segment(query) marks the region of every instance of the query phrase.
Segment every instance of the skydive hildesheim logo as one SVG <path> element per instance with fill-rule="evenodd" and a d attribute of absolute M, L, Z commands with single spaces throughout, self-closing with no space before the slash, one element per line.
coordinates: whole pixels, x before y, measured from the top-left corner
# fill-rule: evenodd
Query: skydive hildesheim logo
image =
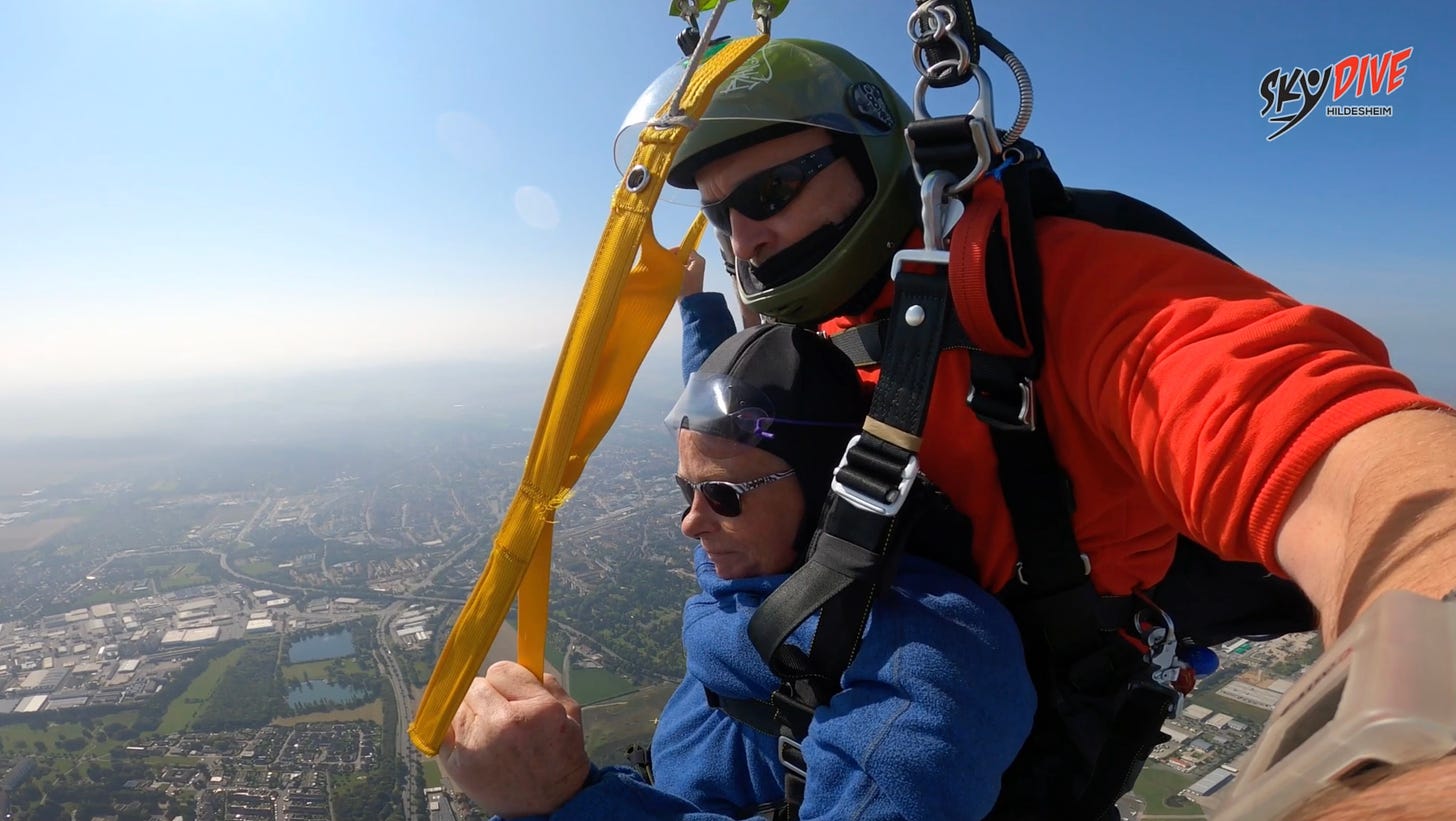
<path fill-rule="evenodd" d="M 1367 90 L 1372 98 L 1378 94 L 1389 95 L 1403 86 L 1406 63 L 1413 51 L 1410 46 L 1398 51 L 1389 51 L 1376 55 L 1350 55 L 1322 69 L 1303 69 L 1296 67 L 1289 72 L 1276 68 L 1267 73 L 1262 80 L 1259 93 L 1264 103 L 1259 115 L 1280 128 L 1265 138 L 1271 141 L 1286 133 L 1316 109 L 1328 89 L 1332 92 L 1331 103 L 1335 103 L 1352 90 L 1357 99 Z M 1325 117 L 1393 117 L 1393 105 L 1332 105 L 1325 106 Z M 1284 113 L 1286 107 L 1294 109 L 1291 113 Z"/>

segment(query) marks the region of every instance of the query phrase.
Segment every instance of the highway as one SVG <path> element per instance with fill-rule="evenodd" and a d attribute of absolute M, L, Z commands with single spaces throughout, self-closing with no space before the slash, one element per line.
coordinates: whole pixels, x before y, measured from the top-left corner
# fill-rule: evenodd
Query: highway
<path fill-rule="evenodd" d="M 423 784 L 420 778 L 421 769 L 418 754 L 408 739 L 408 726 L 414 713 L 414 704 L 408 683 L 390 646 L 390 626 L 404 603 L 396 601 L 377 613 L 375 660 L 393 690 L 396 707 L 396 724 L 395 733 L 396 753 L 405 771 L 402 798 L 405 821 L 428 821 L 418 817 L 416 797 L 423 796 Z"/>

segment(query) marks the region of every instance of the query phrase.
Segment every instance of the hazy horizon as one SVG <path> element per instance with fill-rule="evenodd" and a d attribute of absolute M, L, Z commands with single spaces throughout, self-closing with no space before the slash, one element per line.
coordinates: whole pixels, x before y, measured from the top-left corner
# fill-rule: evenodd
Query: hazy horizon
<path fill-rule="evenodd" d="M 618 183 L 611 145 L 623 116 L 654 77 L 681 57 L 673 38 L 683 26 L 656 0 L 581 5 L 547 32 L 535 6 L 451 1 L 404 7 L 325 0 L 287 5 L 228 0 L 197 4 L 110 1 L 90 4 L 29 3 L 0 5 L 0 391 L 0 439 L 95 422 L 101 431 L 177 408 L 250 400 L 245 384 L 445 362 L 531 362 L 545 371 L 531 404 L 538 405 Z M 1036 103 L 1029 129 L 1068 185 L 1122 190 L 1168 211 L 1243 265 L 1299 299 L 1342 312 L 1386 340 L 1395 363 L 1437 398 L 1456 399 L 1450 327 L 1456 304 L 1448 194 L 1456 163 L 1446 144 L 1452 118 L 1440 78 L 1456 71 L 1451 8 L 1430 4 L 1373 16 L 1357 3 L 1265 6 L 1237 15 L 1125 3 L 986 6 L 980 20 L 1021 57 L 1032 77 Z M 1410 48 L 1400 88 L 1358 100 L 1393 105 L 1390 118 L 1311 117 L 1273 142 L 1258 90 L 1271 68 L 1321 67 L 1344 57 Z M 873 3 L 848 16 L 831 0 L 796 0 L 773 25 L 775 36 L 827 38 L 860 54 L 907 96 L 916 81 L 904 28 L 908 7 Z M 669 317 L 648 370 L 670 381 L 676 376 L 678 324 Z M 664 204 L 653 217 L 659 241 L 672 246 L 693 209 Z M 1009 71 L 989 64 L 999 123 L 1009 123 L 1015 104 Z M 975 96 L 970 86 L 931 93 L 932 114 L 966 110 Z M 724 15 L 729 34 L 751 31 L 747 3 L 735 3 Z M 715 259 L 707 287 L 730 287 Z"/>
<path fill-rule="evenodd" d="M 335 368 L 317 368 L 289 373 L 198 376 L 68 387 L 7 396 L 0 408 L 0 447 L 39 440 L 80 439 L 98 440 L 162 435 L 183 438 L 216 431 L 222 419 L 233 432 L 245 433 L 251 423 L 255 435 L 280 434 L 294 440 L 314 429 L 332 431 L 341 423 L 365 424 L 382 421 L 485 420 L 534 430 L 557 358 L 554 352 L 491 360 L 459 359 Z M 676 350 L 671 358 L 656 352 L 648 357 L 635 381 L 625 414 L 665 410 L 682 384 Z"/>

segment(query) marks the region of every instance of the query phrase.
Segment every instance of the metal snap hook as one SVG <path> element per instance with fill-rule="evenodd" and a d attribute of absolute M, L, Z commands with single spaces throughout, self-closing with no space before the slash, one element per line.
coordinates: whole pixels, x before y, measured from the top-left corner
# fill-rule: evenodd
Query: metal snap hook
<path fill-rule="evenodd" d="M 921 185 L 922 221 L 924 247 L 928 250 L 944 250 L 945 227 L 944 223 L 946 195 L 955 179 L 954 173 L 944 170 L 936 170 L 927 174 Z"/>

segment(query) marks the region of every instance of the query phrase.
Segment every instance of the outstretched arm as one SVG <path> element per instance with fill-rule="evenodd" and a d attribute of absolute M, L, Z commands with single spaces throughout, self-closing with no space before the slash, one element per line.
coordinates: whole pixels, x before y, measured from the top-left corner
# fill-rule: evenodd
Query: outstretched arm
<path fill-rule="evenodd" d="M 1379 593 L 1395 587 L 1438 596 L 1456 586 L 1456 417 L 1391 367 L 1387 350 L 1377 338 L 1344 316 L 1293 299 L 1247 271 L 1156 237 L 1102 229 L 1075 221 L 1050 219 L 1037 226 L 1046 284 L 1048 361 L 1115 446 L 1130 458 L 1129 468 L 1182 531 L 1228 560 L 1255 561 L 1293 577 L 1319 611 L 1328 638 L 1343 630 Z M 1117 260 L 1122 267 L 1094 267 L 1108 278 L 1084 276 L 1092 260 Z"/>
<path fill-rule="evenodd" d="M 1456 415 L 1430 410 L 1410 410 L 1387 415 L 1368 422 L 1341 438 L 1313 467 L 1298 488 L 1279 531 L 1276 546 L 1279 562 L 1319 608 L 1327 641 L 1345 629 L 1382 591 L 1405 589 L 1438 598 L 1456 587 Z"/>

